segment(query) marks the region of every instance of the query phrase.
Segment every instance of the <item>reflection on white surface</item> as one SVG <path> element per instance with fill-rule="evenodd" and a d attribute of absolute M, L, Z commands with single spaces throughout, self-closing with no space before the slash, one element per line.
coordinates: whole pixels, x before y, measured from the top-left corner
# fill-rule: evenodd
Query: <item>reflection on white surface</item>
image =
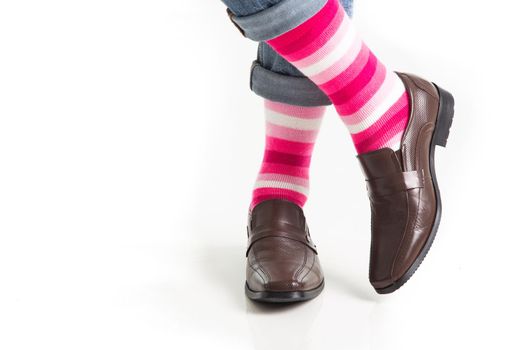
<path fill-rule="evenodd" d="M 308 335 L 311 334 L 313 326 L 319 315 L 323 301 L 323 293 L 318 297 L 310 302 L 287 305 L 271 305 L 255 303 L 246 298 L 246 303 L 247 317 L 250 327 L 254 348 L 258 350 L 271 349 L 307 349 L 310 341 Z"/>

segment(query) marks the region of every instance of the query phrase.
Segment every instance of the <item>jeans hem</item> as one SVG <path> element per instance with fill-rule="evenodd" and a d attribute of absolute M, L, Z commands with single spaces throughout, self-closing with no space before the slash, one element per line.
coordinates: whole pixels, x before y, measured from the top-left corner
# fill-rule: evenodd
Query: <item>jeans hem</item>
<path fill-rule="evenodd" d="M 293 105 L 309 107 L 320 106 L 326 106 L 331 105 L 331 102 L 324 92 L 323 92 L 309 79 L 305 77 L 299 77 L 280 74 L 267 69 L 260 65 L 258 61 L 254 61 L 251 68 L 250 85 L 251 90 L 256 94 L 264 98 L 269 100 Z"/>
<path fill-rule="evenodd" d="M 311 0 L 307 1 L 301 0 L 282 0 L 281 2 L 264 10 L 248 16 L 236 16 L 230 13 L 230 18 L 239 29 L 244 36 L 255 41 L 267 41 L 287 32 L 303 23 L 314 15 L 326 4 L 328 0 Z"/>

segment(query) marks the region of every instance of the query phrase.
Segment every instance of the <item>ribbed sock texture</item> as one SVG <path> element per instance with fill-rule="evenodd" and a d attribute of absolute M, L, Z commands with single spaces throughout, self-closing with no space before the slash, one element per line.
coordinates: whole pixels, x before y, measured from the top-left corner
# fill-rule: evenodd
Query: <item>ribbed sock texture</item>
<path fill-rule="evenodd" d="M 284 199 L 294 202 L 302 208 L 307 200 L 309 189 L 309 169 L 312 153 L 325 110 L 325 106 L 315 107 L 304 107 L 291 105 L 265 100 L 265 113 L 266 135 L 263 161 L 255 183 L 250 209 L 262 201 L 270 199 Z"/>
<path fill-rule="evenodd" d="M 409 118 L 409 100 L 403 83 L 397 74 L 383 65 L 359 37 L 353 23 L 337 0 L 328 0 L 327 4 L 315 15 L 297 27 L 273 39 L 269 40 L 268 44 L 313 81 L 330 99 L 350 132 L 358 154 L 365 153 L 386 147 L 396 150 L 400 148 L 400 142 Z"/>

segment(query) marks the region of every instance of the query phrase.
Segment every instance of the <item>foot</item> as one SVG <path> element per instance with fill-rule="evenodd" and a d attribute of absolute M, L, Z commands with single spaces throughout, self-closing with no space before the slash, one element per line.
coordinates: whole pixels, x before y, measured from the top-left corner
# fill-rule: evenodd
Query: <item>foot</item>
<path fill-rule="evenodd" d="M 257 301 L 277 303 L 285 303 L 309 300 L 320 294 L 324 286 L 324 277 L 317 254 L 316 248 L 311 239 L 302 208 L 290 201 L 279 199 L 270 199 L 257 204 L 249 213 L 247 230 L 248 238 L 246 277 L 245 291 L 248 298 Z"/>
<path fill-rule="evenodd" d="M 410 117 L 401 141 L 401 149 L 397 151 L 385 148 L 359 155 L 359 160 L 366 178 L 372 213 L 372 235 L 369 279 L 376 291 L 381 294 L 391 293 L 401 287 L 414 273 L 429 250 L 438 229 L 441 213 L 441 200 L 434 165 L 434 150 L 437 145 L 445 147 L 453 116 L 454 99 L 450 94 L 433 84 L 418 77 L 407 74 L 399 74 L 408 92 L 410 100 Z"/>

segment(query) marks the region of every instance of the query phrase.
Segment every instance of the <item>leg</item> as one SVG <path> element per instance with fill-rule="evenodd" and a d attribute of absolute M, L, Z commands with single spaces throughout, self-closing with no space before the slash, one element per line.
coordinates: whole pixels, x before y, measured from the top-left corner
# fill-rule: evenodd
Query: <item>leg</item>
<path fill-rule="evenodd" d="M 252 65 L 250 89 L 265 99 L 266 133 L 266 144 L 263 162 L 258 175 L 250 205 L 248 226 L 249 246 L 246 256 L 248 264 L 245 291 L 250 299 L 269 302 L 291 302 L 310 299 L 318 295 L 323 289 L 324 279 L 315 247 L 312 243 L 302 208 L 307 200 L 309 184 L 309 168 L 311 156 L 326 107 L 330 102 L 326 95 L 297 69 L 283 58 L 266 43 L 260 43 L 258 51 L 258 60 Z M 249 1 L 231 0 L 224 0 L 234 14 L 238 16 L 256 13 L 275 5 L 280 1 L 253 0 Z M 344 0 L 346 7 L 350 9 L 351 0 Z"/>
<path fill-rule="evenodd" d="M 266 131 L 266 146 L 264 158 L 254 188 L 250 209 L 262 201 L 274 198 L 289 200 L 302 207 L 306 203 L 309 186 L 309 167 L 311 155 L 324 112 L 324 108 L 319 107 L 331 104 L 328 98 L 311 80 L 306 77 L 294 66 L 287 61 L 265 42 L 260 42 L 258 49 L 257 60 L 252 64 L 250 83 L 251 89 L 257 94 L 265 99 Z M 282 0 L 222 0 L 229 8 L 232 15 L 239 16 L 246 16 L 253 15 L 278 4 Z M 351 15 L 352 5 L 352 0 L 341 0 L 346 12 Z M 310 120 L 304 120 L 306 114 Z"/>
<path fill-rule="evenodd" d="M 453 115 L 454 100 L 449 93 L 430 82 L 412 75 L 393 72 L 380 62 L 359 37 L 355 27 L 336 0 L 297 2 L 293 0 L 284 0 L 278 4 L 254 15 L 232 19 L 243 29 L 245 34 L 255 40 L 263 40 L 314 82 L 330 99 L 352 135 L 367 182 L 372 211 L 372 239 L 370 280 L 378 293 L 389 293 L 395 291 L 411 277 L 425 256 L 436 234 L 440 219 L 441 203 L 434 165 L 434 150 L 437 145 L 445 147 Z M 291 14 L 286 11 L 286 4 L 297 6 Z"/>
<path fill-rule="evenodd" d="M 251 69 L 250 88 L 258 95 L 268 100 L 300 106 L 315 106 L 330 105 L 331 101 L 317 86 L 294 66 L 287 61 L 265 42 L 260 42 L 257 54 L 257 59 L 253 64 Z M 233 15 L 238 16 L 247 16 L 260 12 L 281 2 L 283 0 L 221 0 L 226 4 Z M 353 11 L 353 0 L 339 0 L 349 17 Z"/>
<path fill-rule="evenodd" d="M 352 21 L 345 14 L 345 8 L 336 0 L 315 0 L 307 2 L 296 0 L 285 0 L 253 15 L 233 16 L 232 20 L 242 29 L 245 35 L 255 40 L 263 40 L 319 87 L 334 105 L 351 134 L 358 153 L 364 153 L 388 146 L 395 150 L 399 149 L 401 136 L 408 122 L 408 97 L 401 79 L 381 62 L 361 40 Z"/>

